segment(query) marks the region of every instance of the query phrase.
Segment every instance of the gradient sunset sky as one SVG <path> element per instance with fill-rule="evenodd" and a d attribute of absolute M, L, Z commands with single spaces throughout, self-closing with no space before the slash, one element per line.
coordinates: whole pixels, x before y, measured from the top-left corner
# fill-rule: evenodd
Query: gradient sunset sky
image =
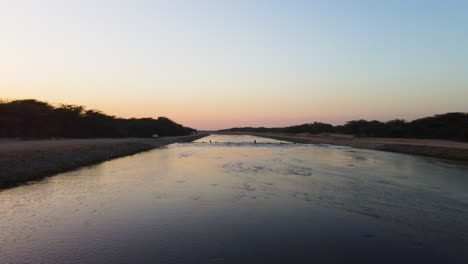
<path fill-rule="evenodd" d="M 121 117 L 151 117 L 166 116 L 182 124 L 199 129 L 215 129 L 239 126 L 282 126 L 317 121 L 339 124 L 357 118 L 385 120 L 397 118 L 411 119 L 448 112 L 468 112 L 468 1 L 395 0 L 329 1 L 222 0 L 112 1 L 22 0 L 0 1 L 0 99 L 32 98 L 56 103 L 79 104 Z"/>

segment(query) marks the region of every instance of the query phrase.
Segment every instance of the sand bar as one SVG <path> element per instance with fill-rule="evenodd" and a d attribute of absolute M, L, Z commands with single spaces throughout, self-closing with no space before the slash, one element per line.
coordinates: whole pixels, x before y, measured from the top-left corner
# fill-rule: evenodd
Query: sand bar
<path fill-rule="evenodd" d="M 44 177 L 83 166 L 92 164 L 115 158 L 133 154 L 169 144 L 179 142 L 188 142 L 206 136 L 206 134 L 198 134 L 196 135 L 176 137 L 164 137 L 153 139 L 119 138 L 119 139 L 106 138 L 94 139 L 69 139 L 35 140 L 0 139 L 0 189 L 15 186 L 29 181 L 38 180 Z"/>
<path fill-rule="evenodd" d="M 247 134 L 265 137 L 299 143 L 322 144 L 328 144 L 367 149 L 386 151 L 432 157 L 458 161 L 468 162 L 468 142 L 461 142 L 445 140 L 427 139 L 388 138 L 355 137 L 351 135 L 333 134 L 296 134 L 278 133 L 238 132 L 231 132 L 228 134 Z"/>

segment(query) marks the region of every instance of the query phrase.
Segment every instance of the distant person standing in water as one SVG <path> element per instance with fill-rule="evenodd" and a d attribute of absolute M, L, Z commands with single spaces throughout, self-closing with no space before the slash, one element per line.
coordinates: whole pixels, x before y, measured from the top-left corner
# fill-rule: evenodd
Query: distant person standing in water
<path fill-rule="evenodd" d="M 256 144 L 256 140 L 254 140 L 254 144 Z"/>

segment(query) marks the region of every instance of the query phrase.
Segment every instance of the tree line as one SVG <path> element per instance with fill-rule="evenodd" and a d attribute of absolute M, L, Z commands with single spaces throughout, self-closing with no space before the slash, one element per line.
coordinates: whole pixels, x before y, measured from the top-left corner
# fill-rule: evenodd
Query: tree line
<path fill-rule="evenodd" d="M 343 125 L 334 126 L 330 124 L 317 122 L 293 126 L 272 128 L 258 127 L 246 127 L 226 129 L 225 131 L 258 132 L 289 133 L 308 133 L 312 134 L 327 133 L 337 133 L 354 135 L 360 137 L 380 137 L 403 138 L 441 139 L 464 141 L 468 141 L 468 113 L 454 112 L 426 117 L 410 121 L 406 121 L 402 119 L 398 119 L 385 122 L 374 120 L 370 121 L 364 120 L 357 120 L 349 121 Z"/>
<path fill-rule="evenodd" d="M 85 138 L 106 137 L 140 137 L 138 138 L 150 137 L 154 134 L 161 136 L 174 136 L 189 135 L 197 130 L 182 126 L 165 117 L 160 117 L 156 119 L 150 118 L 134 118 L 126 119 L 108 115 L 96 110 L 87 109 L 83 106 L 62 104 L 58 106 L 53 106 L 49 103 L 32 99 L 26 100 L 0 101 L 0 137 L 46 138 L 55 137 Z"/>

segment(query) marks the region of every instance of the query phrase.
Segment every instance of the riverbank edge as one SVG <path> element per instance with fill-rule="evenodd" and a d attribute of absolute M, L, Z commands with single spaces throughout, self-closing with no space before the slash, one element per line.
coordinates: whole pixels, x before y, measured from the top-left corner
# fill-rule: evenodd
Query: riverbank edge
<path fill-rule="evenodd" d="M 390 152 L 407 154 L 428 157 L 436 158 L 460 162 L 468 163 L 468 149 L 446 147 L 434 146 L 403 144 L 387 144 L 376 142 L 370 142 L 362 140 L 358 138 L 353 140 L 337 139 L 329 138 L 331 139 L 318 138 L 320 137 L 314 138 L 313 136 L 306 138 L 293 135 L 279 135 L 267 133 L 254 133 L 250 132 L 241 134 L 245 134 L 292 142 L 294 143 L 317 144 L 327 144 L 341 146 L 346 146 L 356 148 L 375 150 Z"/>
<path fill-rule="evenodd" d="M 0 157 L 0 191 L 35 181 L 38 181 L 50 176 L 60 173 L 118 158 L 135 154 L 175 143 L 190 142 L 207 136 L 210 134 L 196 134 L 196 135 L 173 137 L 163 137 L 155 139 L 140 139 L 136 141 L 132 141 L 112 144 L 91 144 L 90 146 L 73 149 L 58 150 L 48 151 L 47 149 L 14 157 L 6 158 Z"/>

